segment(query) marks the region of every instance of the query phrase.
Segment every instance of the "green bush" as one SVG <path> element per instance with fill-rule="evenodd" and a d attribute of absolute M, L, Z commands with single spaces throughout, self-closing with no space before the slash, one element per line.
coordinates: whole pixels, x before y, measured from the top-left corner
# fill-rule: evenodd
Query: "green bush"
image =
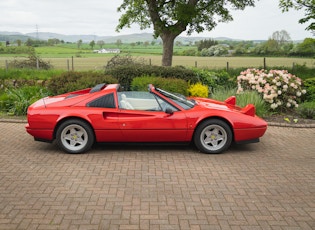
<path fill-rule="evenodd" d="M 164 90 L 184 95 L 188 94 L 187 90 L 188 86 L 187 82 L 181 79 L 170 78 L 154 77 L 148 76 L 146 77 L 140 77 L 134 78 L 131 84 L 131 90 L 136 91 L 147 91 L 148 89 L 148 84 L 152 84 L 156 87 L 164 89 Z"/>
<path fill-rule="evenodd" d="M 48 88 L 52 93 L 53 94 L 60 94 L 77 90 L 92 87 L 100 83 L 117 83 L 117 80 L 112 77 L 100 72 L 84 71 L 86 72 L 65 72 L 59 75 L 55 76 L 51 78 L 48 84 Z"/>
<path fill-rule="evenodd" d="M 10 100 L 9 95 L 5 92 L 4 92 L 0 94 L 0 111 L 3 112 L 8 112 L 10 107 L 10 102 L 9 102 Z"/>
<path fill-rule="evenodd" d="M 27 80 L 47 80 L 51 78 L 53 76 L 58 75 L 66 71 L 62 70 L 57 70 L 53 69 L 47 70 L 27 69 L 19 69 L 13 68 L 15 69 L 7 69 L 9 70 L 4 69 L 0 69 L 0 80 L 9 80 L 7 79 L 14 80 L 20 80 L 18 79 Z"/>
<path fill-rule="evenodd" d="M 303 80 L 307 80 L 306 79 L 314 77 L 315 68 L 310 68 L 306 66 L 306 64 L 301 65 L 297 64 L 295 64 L 293 68 L 291 69 L 293 70 L 289 70 L 287 71 L 292 71 L 290 72 Z"/>
<path fill-rule="evenodd" d="M 305 100 L 308 101 L 315 101 L 315 76 L 314 78 L 310 78 L 304 81 L 304 86 L 306 90 Z"/>
<path fill-rule="evenodd" d="M 58 75 L 64 72 L 65 71 L 59 70 L 45 70 L 23 69 L 10 69 L 7 71 L 3 69 L 0 69 L 0 93 L 5 91 L 4 90 L 11 87 L 18 88 L 25 86 L 36 86 L 34 85 L 42 86 L 46 86 L 47 83 L 52 76 L 57 75 Z"/>
<path fill-rule="evenodd" d="M 149 71 L 147 72 L 152 71 L 152 75 L 160 76 L 166 78 L 174 78 L 181 79 L 187 82 L 193 83 L 197 83 L 198 81 L 198 79 L 195 73 L 190 69 L 180 66 L 171 67 L 157 66 L 147 66 L 148 70 Z"/>
<path fill-rule="evenodd" d="M 224 86 L 225 87 L 236 87 L 236 84 L 230 76 L 226 71 L 220 71 L 216 72 L 205 69 L 200 69 L 194 68 L 193 70 L 197 76 L 200 82 L 202 82 L 202 84 L 207 85 L 210 89 L 212 91 L 217 88 Z"/>
<path fill-rule="evenodd" d="M 129 90 L 130 88 L 131 83 L 133 79 L 133 78 L 142 76 L 144 75 L 141 70 L 141 65 L 135 64 L 133 65 L 122 65 L 116 66 L 110 69 L 105 70 L 105 74 L 111 75 L 114 78 L 121 84 L 121 86 L 125 88 L 125 90 Z"/>
<path fill-rule="evenodd" d="M 29 105 L 41 98 L 45 97 L 49 94 L 47 89 L 43 87 L 37 86 L 23 86 L 25 87 L 17 88 L 7 88 L 5 92 L 0 97 L 0 109 L 1 111 L 10 115 L 26 115 L 27 109 Z"/>
<path fill-rule="evenodd" d="M 192 49 L 189 49 L 182 51 L 182 55 L 185 56 L 197 56 L 198 52 L 195 48 L 190 48 Z"/>
<path fill-rule="evenodd" d="M 178 67 L 172 67 L 154 66 L 138 64 L 131 65 L 119 65 L 109 69 L 105 69 L 105 73 L 112 76 L 117 79 L 117 80 L 126 90 L 130 90 L 131 83 L 134 78 L 144 76 L 153 76 L 167 78 L 174 78 L 181 79 L 187 82 L 194 83 L 198 82 L 198 79 L 196 75 L 192 70 L 177 66 Z"/>
<path fill-rule="evenodd" d="M 27 46 L 10 46 L 6 47 L 4 46 L 0 46 L 0 54 L 28 54 L 32 52 L 35 52 L 35 49 L 33 47 Z"/>
<path fill-rule="evenodd" d="M 315 101 L 313 101 L 309 102 L 301 103 L 297 109 L 296 109 L 299 115 L 304 118 L 311 119 L 315 119 Z"/>

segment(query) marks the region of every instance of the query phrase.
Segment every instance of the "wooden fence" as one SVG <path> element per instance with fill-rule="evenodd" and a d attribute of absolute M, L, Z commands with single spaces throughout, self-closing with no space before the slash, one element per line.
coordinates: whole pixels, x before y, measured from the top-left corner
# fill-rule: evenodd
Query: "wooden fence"
<path fill-rule="evenodd" d="M 295 58 L 253 57 L 193 57 L 173 56 L 173 66 L 182 65 L 180 66 L 213 69 L 225 69 L 228 71 L 232 68 L 264 68 L 283 67 L 294 69 L 295 65 L 305 65 L 310 68 L 315 68 L 315 60 L 310 58 L 309 59 L 301 58 Z M 96 57 L 80 58 L 71 56 L 70 58 L 43 58 L 43 60 L 48 61 L 52 64 L 55 69 L 62 69 L 70 71 L 79 70 L 103 70 L 110 58 L 112 57 Z M 151 57 L 140 57 L 144 63 L 151 65 L 161 65 L 161 56 L 153 56 Z M 0 68 L 4 68 L 8 71 L 9 69 L 15 67 L 10 65 L 11 60 L 5 59 L 0 57 Z M 36 66 L 37 69 L 41 69 L 40 63 L 37 59 Z"/>

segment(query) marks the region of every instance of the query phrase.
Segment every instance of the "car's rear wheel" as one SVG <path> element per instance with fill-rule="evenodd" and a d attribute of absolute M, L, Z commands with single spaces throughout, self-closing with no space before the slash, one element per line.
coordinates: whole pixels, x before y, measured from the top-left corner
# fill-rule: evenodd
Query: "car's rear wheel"
<path fill-rule="evenodd" d="M 194 135 L 194 142 L 196 146 L 200 151 L 204 153 L 215 154 L 221 153 L 226 150 L 228 149 L 231 144 L 233 137 L 233 135 L 230 126 L 225 122 L 221 120 L 217 119 L 210 119 L 201 123 L 197 128 Z"/>
<path fill-rule="evenodd" d="M 72 154 L 82 153 L 88 151 L 92 146 L 95 140 L 93 131 L 89 124 L 81 120 L 77 119 L 71 119 L 63 122 L 58 128 L 56 134 L 56 139 L 57 143 L 61 149 L 68 153 L 74 153 Z"/>

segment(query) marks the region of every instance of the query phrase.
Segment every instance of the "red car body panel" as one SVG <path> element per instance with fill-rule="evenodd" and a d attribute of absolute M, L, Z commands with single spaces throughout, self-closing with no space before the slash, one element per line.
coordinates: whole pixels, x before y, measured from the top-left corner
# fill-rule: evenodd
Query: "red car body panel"
<path fill-rule="evenodd" d="M 76 118 L 84 120 L 89 123 L 94 131 L 96 142 L 191 142 L 195 129 L 204 120 L 210 118 L 218 118 L 227 122 L 233 131 L 233 141 L 238 142 L 253 140 L 263 136 L 267 128 L 267 123 L 262 119 L 255 115 L 255 109 L 252 105 L 242 108 L 235 105 L 235 98 L 231 97 L 227 101 L 223 102 L 205 98 L 193 98 L 196 102 L 195 106 L 190 109 L 185 109 L 155 90 L 154 86 L 150 85 L 150 91 L 154 94 L 176 107 L 179 110 L 170 114 L 163 111 L 128 110 L 119 108 L 118 97 L 119 84 L 111 84 L 96 92 L 89 93 L 91 89 L 85 89 L 56 96 L 43 98 L 30 106 L 27 113 L 28 123 L 25 130 L 37 140 L 52 141 L 55 139 L 55 133 L 58 126 L 63 119 Z M 110 93 L 114 96 L 115 108 L 110 108 L 88 107 L 88 103 Z"/>

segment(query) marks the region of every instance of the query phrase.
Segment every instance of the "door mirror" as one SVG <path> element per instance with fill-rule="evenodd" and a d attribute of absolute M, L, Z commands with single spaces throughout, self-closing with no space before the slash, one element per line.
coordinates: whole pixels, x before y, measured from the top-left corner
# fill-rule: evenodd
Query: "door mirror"
<path fill-rule="evenodd" d="M 173 111 L 170 107 L 166 107 L 165 112 L 166 113 L 170 115 L 174 114 L 173 113 Z"/>

